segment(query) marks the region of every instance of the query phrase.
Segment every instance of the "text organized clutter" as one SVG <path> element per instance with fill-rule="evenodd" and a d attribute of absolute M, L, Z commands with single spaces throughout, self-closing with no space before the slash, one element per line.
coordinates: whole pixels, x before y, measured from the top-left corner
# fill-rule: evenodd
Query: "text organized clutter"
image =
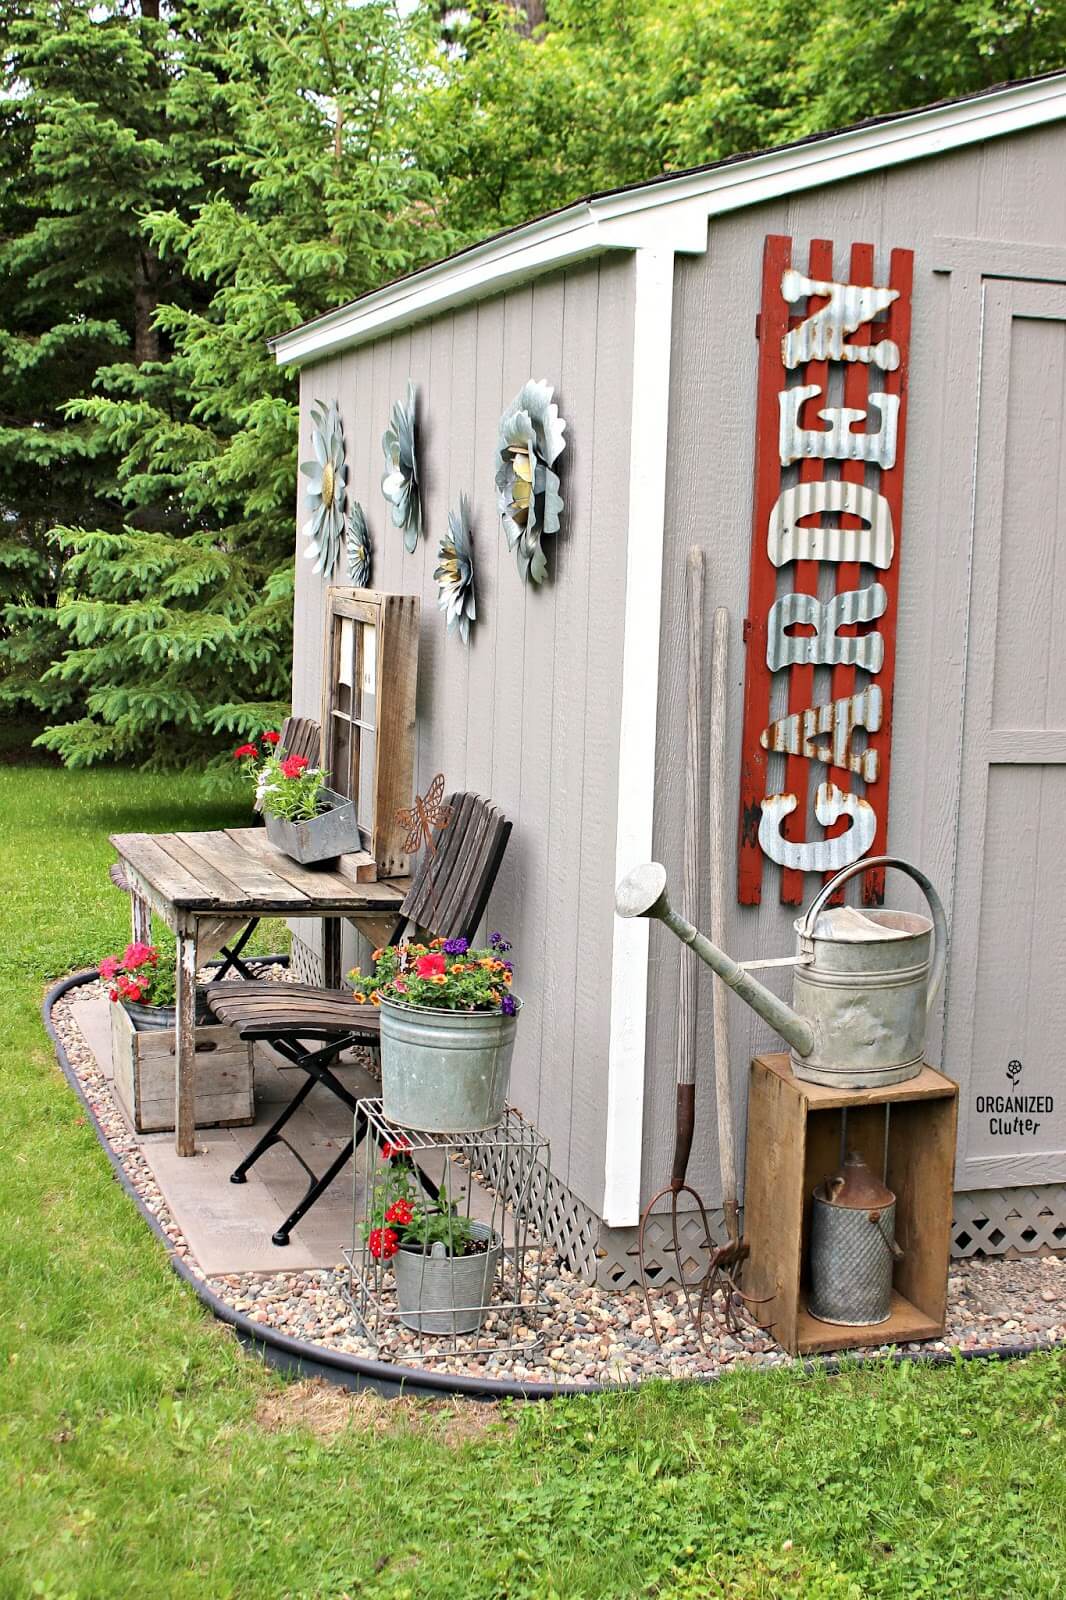
<path fill-rule="evenodd" d="M 805 270 L 794 264 L 792 239 L 774 234 L 764 242 L 749 598 L 744 633 L 747 648 L 741 774 L 738 898 L 745 905 L 760 902 L 765 859 L 781 866 L 780 900 L 787 905 L 803 903 L 805 873 L 828 873 L 886 847 L 913 253 L 893 249 L 886 282 L 876 283 L 874 246 L 854 243 L 845 270 L 835 276 L 832 242 L 812 240 Z M 871 869 L 862 882 L 865 903 L 881 902 L 884 870 Z M 783 758 L 783 783 L 770 763 L 770 754 Z M 813 778 L 813 819 L 808 815 Z"/>

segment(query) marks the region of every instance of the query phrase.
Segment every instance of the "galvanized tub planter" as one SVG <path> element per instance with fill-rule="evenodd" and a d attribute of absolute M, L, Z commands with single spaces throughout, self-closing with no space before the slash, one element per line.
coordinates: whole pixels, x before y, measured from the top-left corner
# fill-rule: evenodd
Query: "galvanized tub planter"
<path fill-rule="evenodd" d="M 467 1255 L 448 1255 L 444 1244 L 436 1243 L 428 1254 L 417 1248 L 400 1248 L 393 1259 L 399 1319 L 407 1327 L 417 1332 L 433 1334 L 462 1334 L 476 1331 L 486 1319 L 503 1250 L 503 1238 L 484 1223 L 472 1222 L 468 1226 L 472 1237 L 485 1244 L 486 1248 Z"/>
<path fill-rule="evenodd" d="M 388 1121 L 432 1133 L 467 1133 L 494 1127 L 504 1115 L 520 1001 L 515 999 L 516 1014 L 417 1007 L 382 998 L 380 1034 L 383 1111 Z"/>
<path fill-rule="evenodd" d="M 135 1032 L 172 1031 L 176 1029 L 176 1006 L 156 1005 L 123 999 L 118 1002 L 129 1017 Z M 211 1025 L 214 1020 L 202 988 L 197 988 L 195 1019 L 197 1025 Z"/>
<path fill-rule="evenodd" d="M 851 1326 L 867 1326 L 887 1321 L 891 1313 L 893 1263 L 903 1255 L 894 1238 L 896 1196 L 876 1178 L 858 1153 L 848 1152 L 842 1173 L 827 1178 L 815 1188 L 812 1198 L 810 1256 L 811 1288 L 808 1303 L 809 1315 L 820 1321 Z"/>
<path fill-rule="evenodd" d="M 342 854 L 359 851 L 361 843 L 354 802 L 324 786 L 319 792 L 319 801 L 329 807 L 314 818 L 295 822 L 265 813 L 265 826 L 270 842 L 292 859 L 304 865 L 335 859 Z"/>

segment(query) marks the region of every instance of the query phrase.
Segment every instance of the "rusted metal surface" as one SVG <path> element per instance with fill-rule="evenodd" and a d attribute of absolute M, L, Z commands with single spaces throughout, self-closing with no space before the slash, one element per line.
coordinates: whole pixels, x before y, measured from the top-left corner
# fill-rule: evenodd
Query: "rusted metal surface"
<path fill-rule="evenodd" d="M 860 775 L 867 782 L 875 782 L 878 775 L 879 753 L 871 748 L 857 753 L 851 747 L 852 734 L 858 726 L 876 732 L 882 724 L 882 692 L 876 684 L 855 695 L 793 714 L 772 724 L 760 736 L 765 749 L 796 755 Z M 830 742 L 823 742 L 827 734 Z"/>
<path fill-rule="evenodd" d="M 811 241 L 805 273 L 793 259 L 793 240 L 769 235 L 764 250 L 749 603 L 744 632 L 747 651 L 741 780 L 738 896 L 743 904 L 759 903 L 766 857 L 780 865 L 779 893 L 783 904 L 801 903 L 806 873 L 836 870 L 886 843 L 892 677 L 894 672 L 912 263 L 911 251 L 893 250 L 887 281 L 877 279 L 874 248 L 855 243 L 837 275 L 830 241 Z M 871 872 L 864 881 L 863 901 L 880 903 L 884 877 Z M 770 784 L 769 754 L 785 757 L 783 780 Z M 775 684 L 777 673 L 787 673 L 786 716 Z M 815 694 L 815 671 L 830 667 L 832 680 Z M 815 784 L 813 822 L 808 814 L 810 783 Z"/>

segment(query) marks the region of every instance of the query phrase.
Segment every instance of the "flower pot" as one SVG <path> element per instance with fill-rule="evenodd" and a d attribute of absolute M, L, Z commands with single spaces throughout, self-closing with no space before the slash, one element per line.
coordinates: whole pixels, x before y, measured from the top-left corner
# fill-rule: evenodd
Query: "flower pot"
<path fill-rule="evenodd" d="M 467 1133 L 495 1126 L 503 1115 L 508 1089 L 517 1018 L 494 1012 L 457 1011 L 410 1006 L 388 999 L 382 999 L 380 1035 L 383 1112 L 388 1121 L 428 1132 Z"/>
<path fill-rule="evenodd" d="M 176 1006 L 158 1005 L 121 999 L 120 1003 L 130 1019 L 136 1032 L 174 1030 L 176 1026 Z M 198 989 L 196 997 L 196 1025 L 210 1025 L 214 1020 L 202 989 Z"/>
<path fill-rule="evenodd" d="M 357 851 L 362 847 L 354 803 L 324 786 L 319 792 L 320 803 L 327 803 L 329 808 L 313 818 L 295 823 L 265 812 L 265 824 L 268 838 L 273 845 L 292 859 L 304 865 L 331 860 L 345 853 Z"/>
<path fill-rule="evenodd" d="M 502 1237 L 484 1224 L 475 1222 L 470 1225 L 473 1236 L 488 1243 L 487 1250 L 469 1255 L 448 1257 L 442 1244 L 434 1245 L 430 1255 L 416 1249 L 399 1249 L 393 1259 L 400 1322 L 413 1331 L 434 1334 L 470 1333 L 477 1330 L 485 1319 L 502 1253 Z"/>

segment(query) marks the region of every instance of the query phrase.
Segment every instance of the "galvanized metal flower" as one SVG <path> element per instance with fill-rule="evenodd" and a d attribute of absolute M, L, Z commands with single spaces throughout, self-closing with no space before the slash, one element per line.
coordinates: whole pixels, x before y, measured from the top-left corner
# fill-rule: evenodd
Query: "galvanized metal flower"
<path fill-rule="evenodd" d="M 357 588 L 370 588 L 372 556 L 369 530 L 364 512 L 359 502 L 353 500 L 348 521 L 347 546 L 347 560 L 350 582 Z"/>
<path fill-rule="evenodd" d="M 309 545 L 304 555 L 315 562 L 313 572 L 331 575 L 339 557 L 343 536 L 347 478 L 342 425 L 337 402 L 334 398 L 327 407 L 322 401 L 314 401 L 310 408 L 312 445 L 314 460 L 302 463 L 299 470 L 308 478 L 306 503 L 312 514 L 304 529 Z"/>
<path fill-rule="evenodd" d="M 469 504 L 465 494 L 460 494 L 457 510 L 448 513 L 449 534 L 441 539 L 438 554 L 439 564 L 434 573 L 438 586 L 438 605 L 446 615 L 448 631 L 457 630 L 464 643 L 468 643 L 471 624 L 476 620 L 472 539 L 469 521 Z"/>
<path fill-rule="evenodd" d="M 383 436 L 382 443 L 387 467 L 381 481 L 382 492 L 390 505 L 393 525 L 403 530 L 405 548 L 410 554 L 416 549 L 422 527 L 422 513 L 420 501 L 416 446 L 416 398 L 414 384 L 408 380 L 405 401 L 397 401 L 393 406 L 390 423 Z"/>
<path fill-rule="evenodd" d="M 565 424 L 552 400 L 554 389 L 545 381 L 529 380 L 501 418 L 497 445 L 498 463 L 495 476 L 497 502 L 509 548 L 515 552 L 522 579 L 540 584 L 547 575 L 547 557 L 541 543 L 544 536 L 558 532 L 564 502 L 559 493 L 560 478 L 551 468 L 565 446 Z"/>

